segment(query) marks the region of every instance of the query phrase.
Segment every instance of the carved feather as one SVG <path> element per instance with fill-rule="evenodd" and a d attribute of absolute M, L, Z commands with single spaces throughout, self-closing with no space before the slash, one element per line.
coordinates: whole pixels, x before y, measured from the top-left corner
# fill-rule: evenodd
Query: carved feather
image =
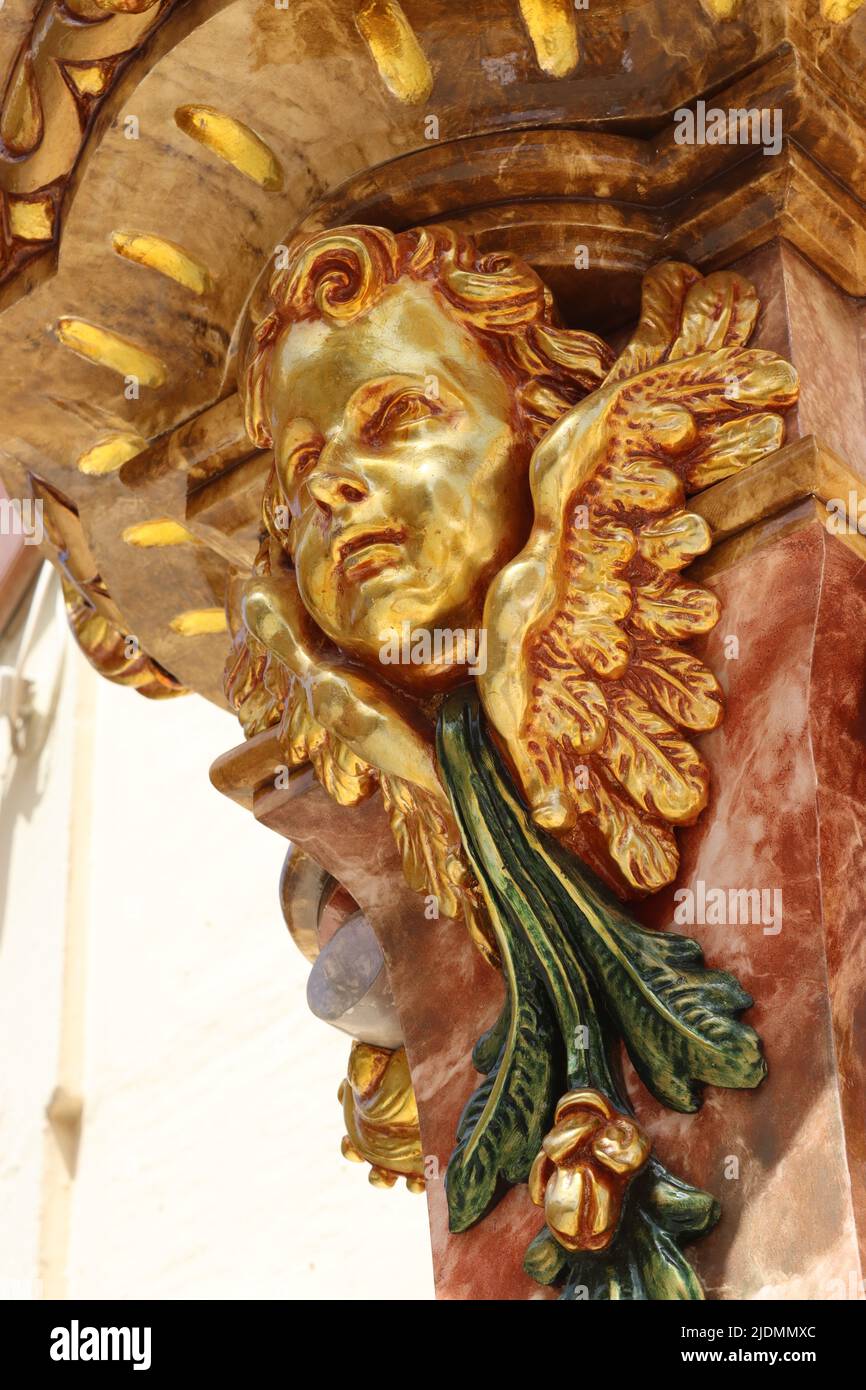
<path fill-rule="evenodd" d="M 486 711 L 508 750 L 537 823 L 562 836 L 573 836 L 582 819 L 599 831 L 622 883 L 640 891 L 654 890 L 675 877 L 678 853 L 671 826 L 692 823 L 706 804 L 710 782 L 706 765 L 685 735 L 715 728 L 723 716 L 722 694 L 712 673 L 680 643 L 711 629 L 720 613 L 714 594 L 681 578 L 679 572 L 712 543 L 707 523 L 684 507 L 687 493 L 740 469 L 779 447 L 784 430 L 779 413 L 796 400 L 796 373 L 773 353 L 745 348 L 759 309 L 754 289 L 740 276 L 718 273 L 704 279 L 689 267 L 668 263 L 646 279 L 640 324 L 601 389 L 562 418 L 536 449 L 530 470 L 535 519 L 527 546 L 494 581 L 487 598 L 488 666 L 479 683 Z"/>
<path fill-rule="evenodd" d="M 367 799 L 375 791 L 379 781 L 378 771 L 355 754 L 347 744 L 315 720 L 310 712 L 306 693 L 300 680 L 291 677 L 289 693 L 278 731 L 280 745 L 289 766 L 298 766 L 309 760 L 319 781 L 332 798 L 342 806 L 354 806 Z"/>
<path fill-rule="evenodd" d="M 424 790 L 398 778 L 381 775 L 383 802 L 395 840 L 401 853 L 404 875 L 410 887 L 422 893 L 436 896 L 438 909 L 444 916 L 453 917 L 460 915 L 458 884 L 466 876 L 461 860 L 461 847 L 456 825 L 437 800 Z"/>
<path fill-rule="evenodd" d="M 608 374 L 605 384 L 629 379 L 662 361 L 697 355 L 705 350 L 744 346 L 751 336 L 760 306 L 756 292 L 750 282 L 733 272 L 717 272 L 703 278 L 693 267 L 677 262 L 663 262 L 650 270 L 644 278 L 640 318 L 636 331 Z"/>

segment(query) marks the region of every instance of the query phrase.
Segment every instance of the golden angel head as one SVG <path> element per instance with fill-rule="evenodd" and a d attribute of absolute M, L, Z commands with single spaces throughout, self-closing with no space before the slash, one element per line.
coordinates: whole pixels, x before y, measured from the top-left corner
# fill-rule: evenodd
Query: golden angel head
<path fill-rule="evenodd" d="M 605 344 L 592 334 L 565 331 L 556 325 L 550 293 L 531 269 L 510 254 L 481 254 L 471 239 L 442 226 L 395 234 L 377 227 L 349 226 L 303 239 L 271 278 L 264 310 L 247 343 L 244 385 L 248 428 L 257 445 L 274 448 L 275 474 L 270 513 L 282 504 L 289 519 L 287 541 L 303 603 L 322 631 L 345 651 L 379 669 L 382 644 L 394 631 L 478 630 L 489 583 L 526 540 L 531 513 L 527 477 L 532 449 L 556 420 L 601 381 L 614 359 Z M 431 661 L 391 663 L 390 682 L 418 691 L 444 687 L 464 677 L 462 664 L 441 648 Z"/>
<path fill-rule="evenodd" d="M 716 597 L 680 572 L 712 542 L 707 524 L 684 506 L 687 495 L 760 460 L 783 442 L 782 411 L 796 399 L 795 371 L 772 352 L 746 348 L 760 309 L 753 287 L 739 275 L 664 262 L 646 275 L 638 329 L 617 358 L 597 336 L 559 327 L 549 292 L 531 268 L 509 253 L 482 254 L 471 239 L 441 225 L 394 234 L 379 227 L 348 226 L 297 241 L 254 305 L 243 354 L 243 387 L 250 437 L 275 453 L 264 509 L 268 555 L 244 602 L 246 629 L 263 656 L 251 662 L 247 645 L 228 676 L 233 703 L 260 710 L 255 683 L 277 690 L 284 744 L 294 762 L 309 758 L 331 793 L 350 803 L 381 786 L 410 880 L 446 893 L 460 845 L 433 754 L 432 696 L 476 674 L 481 703 L 533 817 L 622 891 L 650 892 L 673 880 L 679 859 L 673 828 L 693 822 L 708 801 L 709 771 L 690 738 L 719 724 L 722 696 L 714 676 L 684 643 L 710 630 L 720 615 Z M 461 643 L 415 644 L 413 634 L 484 634 L 483 662 L 473 665 Z M 282 683 L 265 665 L 273 656 L 289 674 Z M 411 636 L 395 659 L 393 637 Z"/>

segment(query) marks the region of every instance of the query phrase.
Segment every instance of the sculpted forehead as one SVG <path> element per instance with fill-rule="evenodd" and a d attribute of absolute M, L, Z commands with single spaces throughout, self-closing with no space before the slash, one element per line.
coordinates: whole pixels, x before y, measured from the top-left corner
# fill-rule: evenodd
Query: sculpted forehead
<path fill-rule="evenodd" d="M 390 287 L 367 313 L 339 327 L 319 321 L 292 325 L 277 343 L 271 375 L 270 410 L 275 436 L 290 419 L 302 418 L 312 421 L 325 437 L 338 428 L 347 401 L 363 383 L 390 374 L 417 376 L 420 382 L 434 374 L 466 398 L 482 400 L 498 413 L 508 413 L 509 403 L 508 385 L 475 338 L 443 306 L 430 285 L 406 279 Z"/>

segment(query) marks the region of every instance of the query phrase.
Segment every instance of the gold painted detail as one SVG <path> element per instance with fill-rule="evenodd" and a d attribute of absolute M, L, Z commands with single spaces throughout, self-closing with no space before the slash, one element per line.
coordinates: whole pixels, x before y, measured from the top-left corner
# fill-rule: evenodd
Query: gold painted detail
<path fill-rule="evenodd" d="M 367 46 L 385 87 L 398 99 L 408 104 L 417 104 L 429 98 L 433 85 L 433 75 L 426 57 L 400 4 L 395 0 L 363 0 L 356 13 L 356 25 Z"/>
<path fill-rule="evenodd" d="M 81 357 L 105 367 L 124 377 L 135 377 L 144 386 L 158 388 L 164 385 L 167 379 L 165 365 L 152 353 L 114 332 L 75 317 L 63 317 L 58 322 L 56 332 L 60 343 Z"/>
<path fill-rule="evenodd" d="M 736 18 L 742 7 L 743 0 L 702 0 L 704 7 L 713 18 L 726 21 Z"/>
<path fill-rule="evenodd" d="M 137 264 L 154 270 L 199 295 L 208 292 L 212 286 L 211 277 L 206 266 L 177 244 L 167 239 L 151 234 L 119 230 L 112 233 L 112 247 L 119 256 Z"/>
<path fill-rule="evenodd" d="M 539 66 L 544 72 L 555 78 L 563 78 L 574 70 L 579 60 L 579 53 L 574 0 L 519 0 L 520 10 L 536 55 Z"/>
<path fill-rule="evenodd" d="M 601 1251 L 609 1247 L 616 1232 L 627 1187 L 648 1161 L 652 1144 L 634 1119 L 615 1110 L 601 1092 L 588 1089 L 570 1091 L 556 1106 L 554 1128 L 544 1137 L 541 1150 L 532 1165 L 527 1185 L 533 1203 L 544 1208 L 546 1224 L 557 1241 L 568 1251 Z"/>
<path fill-rule="evenodd" d="M 80 455 L 77 461 L 77 467 L 84 475 L 101 476 L 117 471 L 124 463 L 147 447 L 147 440 L 133 431 L 126 431 L 105 436 Z"/>
<path fill-rule="evenodd" d="M 0 139 L 7 150 L 14 156 L 28 155 L 41 141 L 43 129 L 43 114 L 34 72 L 33 56 L 26 51 L 21 56 L 11 80 L 0 118 Z"/>
<path fill-rule="evenodd" d="M 99 674 L 112 682 L 131 687 L 147 698 L 165 699 L 186 693 L 184 687 L 141 648 L 133 635 L 124 633 L 89 602 L 79 586 L 63 574 L 61 580 L 69 625 L 82 652 Z"/>
<path fill-rule="evenodd" d="M 133 547 L 146 548 L 158 548 L 193 543 L 197 543 L 196 537 L 181 524 L 171 518 L 159 518 L 127 526 L 122 533 L 122 540 Z"/>
<path fill-rule="evenodd" d="M 401 1176 L 411 1192 L 424 1192 L 425 1185 L 418 1113 L 405 1047 L 394 1051 L 355 1041 L 351 1048 L 347 1074 L 338 1091 L 347 1132 L 341 1144 L 343 1156 L 352 1161 L 370 1163 L 369 1181 L 377 1187 L 393 1187 Z"/>
<path fill-rule="evenodd" d="M 386 814 L 401 856 L 407 881 L 420 892 L 435 898 L 439 915 L 463 917 L 472 938 L 487 960 L 496 961 L 491 929 L 464 857 L 458 830 L 436 772 L 432 747 L 403 696 L 375 686 L 365 674 L 338 661 L 328 661 L 311 638 L 311 624 L 293 584 L 261 577 L 247 583 L 243 598 L 243 618 L 236 614 L 231 628 L 236 632 L 226 674 L 226 695 L 241 720 L 247 738 L 276 724 L 282 752 L 290 768 L 310 763 L 323 787 L 341 806 L 359 805 L 381 787 Z"/>
<path fill-rule="evenodd" d="M 821 16 L 833 23 L 843 23 L 850 19 L 863 6 L 864 0 L 821 0 Z"/>
<path fill-rule="evenodd" d="M 124 14 L 140 14 L 148 11 L 158 4 L 160 0 L 95 0 L 96 5 L 101 9 L 114 13 Z"/>
<path fill-rule="evenodd" d="M 404 875 L 409 886 L 435 900 L 438 913 L 449 918 L 462 917 L 474 944 L 488 963 L 495 967 L 499 960 L 494 937 L 478 890 L 463 854 L 458 832 L 452 816 L 439 797 L 404 779 L 379 774 L 383 803 L 392 833 L 400 853 Z"/>
<path fill-rule="evenodd" d="M 62 64 L 64 74 L 71 83 L 79 95 L 85 97 L 92 97 L 104 94 L 111 76 L 111 67 L 98 63 L 73 63 Z"/>
<path fill-rule="evenodd" d="M 270 312 L 254 329 L 245 367 L 245 405 L 251 438 L 261 447 L 275 445 L 275 464 L 264 500 L 264 534 L 255 577 L 246 583 L 231 619 L 237 635 L 225 685 L 247 735 L 276 723 L 289 764 L 308 758 L 327 789 L 346 805 L 374 793 L 379 783 L 409 881 L 437 899 L 438 911 L 447 916 L 458 903 L 475 939 L 485 943 L 489 927 L 475 896 L 434 751 L 435 709 L 418 702 L 466 677 L 466 653 L 437 654 L 434 649 L 419 663 L 381 662 L 383 629 L 400 630 L 402 616 L 397 588 L 380 584 L 381 606 L 364 602 L 367 576 L 404 556 L 410 573 L 437 577 L 433 586 L 414 583 L 413 625 L 429 634 L 452 626 L 445 604 L 452 590 L 478 626 L 490 571 L 518 546 L 526 524 L 519 507 L 502 503 L 521 494 L 533 441 L 541 437 L 560 412 L 601 382 L 615 358 L 592 333 L 566 332 L 557 326 L 549 293 L 536 275 L 513 256 L 482 257 L 475 244 L 444 226 L 395 235 L 379 228 L 341 228 L 299 245 L 293 262 L 270 285 Z M 322 454 L 321 437 L 330 428 L 331 394 L 339 381 L 338 418 L 350 385 L 356 403 L 347 411 L 341 457 Z M 289 375 L 308 375 L 303 420 L 282 419 Z M 391 338 L 403 334 L 407 372 L 394 374 Z M 431 498 L 448 495 L 460 500 L 446 515 L 429 516 Z M 297 315 L 297 351 L 283 365 L 281 343 L 295 347 L 292 326 Z M 443 390 L 425 395 L 427 373 L 434 372 Z M 320 352 L 305 342 L 310 331 L 323 338 Z M 412 470 L 388 467 L 412 453 Z M 359 475 L 360 458 L 369 460 L 369 476 Z"/>
<path fill-rule="evenodd" d="M 179 129 L 193 140 L 209 150 L 267 191 L 280 191 L 283 186 L 283 174 L 279 161 L 264 140 L 242 122 L 210 106 L 191 104 L 176 108 L 175 121 Z"/>
<path fill-rule="evenodd" d="M 484 950 L 490 932 L 483 907 L 475 914 L 473 884 L 436 762 L 433 731 L 442 691 L 472 678 L 536 820 L 622 892 L 649 892 L 673 880 L 679 862 L 674 827 L 694 822 L 708 799 L 709 773 L 690 736 L 717 727 L 724 707 L 716 678 L 683 644 L 711 629 L 720 615 L 716 597 L 680 573 L 711 542 L 707 524 L 684 506 L 686 494 L 758 462 L 783 442 L 782 411 L 796 399 L 795 371 L 772 353 L 746 349 L 760 307 L 752 286 L 732 272 L 703 276 L 688 266 L 664 262 L 646 276 L 640 322 L 618 359 L 596 336 L 556 325 L 550 293 L 516 256 L 481 257 L 474 243 L 443 226 L 400 233 L 359 226 L 318 233 L 295 246 L 292 265 L 275 273 L 249 339 L 243 378 L 248 431 L 258 447 L 274 449 L 259 557 L 231 612 L 234 646 L 225 689 L 248 735 L 275 724 L 289 766 L 308 760 L 331 795 L 351 806 L 380 788 L 409 883 L 436 898 L 443 916 L 461 912 Z M 406 628 L 422 635 L 455 630 L 485 633 L 484 660 L 405 647 L 398 635 Z"/>
<path fill-rule="evenodd" d="M 60 209 L 69 179 L 98 108 L 137 55 L 150 32 L 172 8 L 177 0 L 109 0 L 100 8 L 92 0 L 67 0 L 66 4 L 35 5 L 29 31 L 7 81 L 4 73 L 0 126 L 0 224 L 12 224 L 14 199 L 21 195 L 50 194 L 55 208 Z M 29 282 L 22 269 L 45 258 L 53 248 L 53 234 L 36 236 L 12 230 L 5 247 L 0 236 L 0 281 L 21 278 L 22 288 Z"/>
<path fill-rule="evenodd" d="M 43 480 L 30 476 L 32 489 L 43 510 L 44 534 L 43 549 L 60 573 L 64 602 L 71 631 L 85 658 L 106 679 L 131 688 L 146 698 L 163 699 L 186 693 L 185 688 L 158 662 L 144 650 L 136 635 L 124 628 L 122 616 L 99 572 L 77 511 L 68 498 Z"/>
<path fill-rule="evenodd" d="M 221 633 L 226 631 L 227 623 L 224 609 L 217 607 L 212 607 L 194 610 L 186 610 L 172 619 L 169 625 L 171 630 L 183 636 L 194 636 Z"/>
<path fill-rule="evenodd" d="M 11 236 L 33 242 L 47 241 L 52 238 L 54 230 L 54 206 L 52 198 L 44 195 L 30 198 L 12 196 L 9 200 L 9 223 Z"/>

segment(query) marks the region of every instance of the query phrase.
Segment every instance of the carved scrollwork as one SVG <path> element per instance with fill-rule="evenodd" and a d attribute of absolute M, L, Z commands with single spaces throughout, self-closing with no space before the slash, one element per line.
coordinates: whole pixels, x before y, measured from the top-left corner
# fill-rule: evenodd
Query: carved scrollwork
<path fill-rule="evenodd" d="M 41 480 L 31 478 L 31 485 L 43 510 L 45 536 L 43 544 L 60 572 L 63 597 L 70 629 L 85 657 L 101 675 L 115 683 L 131 687 L 146 698 L 163 699 L 187 693 L 182 684 L 144 650 L 135 636 L 124 630 L 120 613 L 98 571 L 76 511 L 68 500 Z"/>
<path fill-rule="evenodd" d="M 0 111 L 0 285 L 13 279 L 27 263 L 41 256 L 55 243 L 66 185 L 99 108 L 145 40 L 182 0 L 56 0 L 48 7 L 39 7 L 31 30 L 8 73 Z"/>

